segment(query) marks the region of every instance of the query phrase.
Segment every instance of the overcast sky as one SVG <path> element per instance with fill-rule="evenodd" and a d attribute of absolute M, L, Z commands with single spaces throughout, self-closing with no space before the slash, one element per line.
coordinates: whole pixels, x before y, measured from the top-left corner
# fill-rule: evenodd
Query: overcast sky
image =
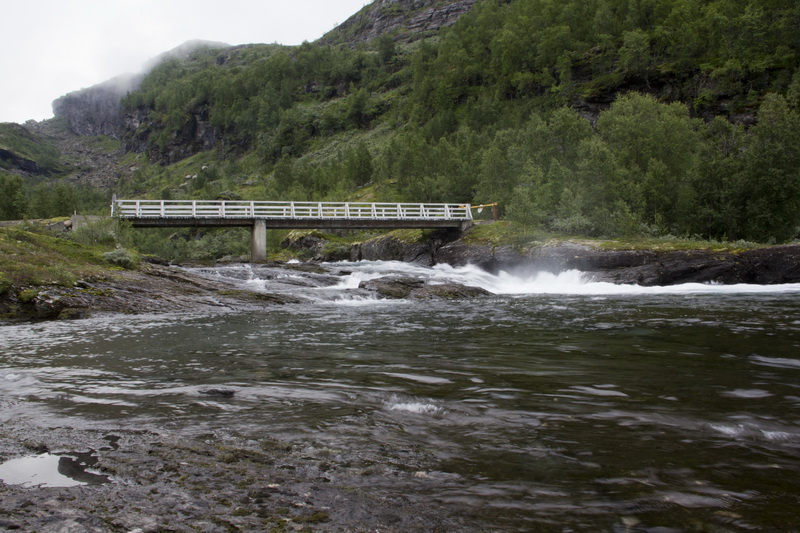
<path fill-rule="evenodd" d="M 189 40 L 199 39 L 232 44 L 261 43 L 300 44 L 304 41 L 314 41 L 354 14 L 371 0 L 21 0 L 4 2 L 0 32 L 0 122 L 24 122 L 29 119 L 40 120 L 52 117 L 51 101 L 69 92 L 94 85 L 117 75 L 139 71 L 148 60 Z"/>

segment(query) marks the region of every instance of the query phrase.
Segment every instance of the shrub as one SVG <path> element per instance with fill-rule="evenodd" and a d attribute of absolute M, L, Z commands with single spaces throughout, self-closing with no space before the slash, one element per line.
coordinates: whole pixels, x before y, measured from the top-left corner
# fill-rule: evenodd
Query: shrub
<path fill-rule="evenodd" d="M 33 302 L 38 295 L 38 291 L 35 289 L 27 289 L 22 291 L 18 294 L 18 298 L 21 303 L 25 304 Z"/>
<path fill-rule="evenodd" d="M 132 235 L 131 227 L 129 222 L 113 218 L 105 217 L 83 225 L 73 230 L 70 234 L 70 238 L 79 243 L 87 245 L 116 246 L 124 246 L 129 245 Z"/>
<path fill-rule="evenodd" d="M 12 286 L 12 282 L 0 273 L 0 296 L 2 296 L 10 290 Z"/>
<path fill-rule="evenodd" d="M 139 266 L 140 258 L 138 254 L 124 248 L 118 248 L 112 251 L 104 253 L 103 258 L 108 262 L 114 265 L 127 269 L 133 269 Z"/>

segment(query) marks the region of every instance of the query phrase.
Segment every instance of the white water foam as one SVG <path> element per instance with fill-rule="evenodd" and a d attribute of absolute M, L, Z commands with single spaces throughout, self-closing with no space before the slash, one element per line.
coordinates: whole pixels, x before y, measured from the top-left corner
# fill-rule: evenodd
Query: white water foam
<path fill-rule="evenodd" d="M 407 412 L 416 414 L 429 415 L 444 414 L 443 408 L 430 400 L 426 401 L 413 398 L 407 398 L 401 399 L 393 395 L 389 400 L 384 402 L 386 409 L 393 411 Z"/>
<path fill-rule="evenodd" d="M 800 292 L 800 283 L 773 285 L 740 284 L 728 285 L 713 283 L 691 283 L 667 286 L 645 286 L 592 281 L 585 273 L 577 270 L 569 270 L 557 274 L 541 271 L 511 273 L 502 271 L 495 275 L 473 265 L 454 267 L 443 264 L 430 267 L 391 261 L 365 261 L 357 263 L 346 263 L 350 272 L 335 288 L 346 289 L 357 288 L 360 282 L 384 276 L 393 275 L 425 279 L 429 284 L 446 283 L 458 283 L 468 286 L 479 287 L 497 295 L 598 295 L 701 294 L 744 294 Z"/>
<path fill-rule="evenodd" d="M 342 301 L 347 305 L 357 305 L 384 300 L 362 294 L 354 297 L 359 285 L 363 282 L 387 276 L 409 277 L 423 280 L 429 284 L 455 283 L 467 286 L 482 288 L 496 295 L 518 296 L 537 295 L 614 296 L 641 295 L 763 294 L 775 294 L 800 292 L 800 283 L 771 285 L 740 284 L 726 285 L 715 283 L 693 283 L 665 286 L 646 286 L 595 281 L 587 274 L 577 270 L 569 270 L 558 273 L 542 271 L 523 271 L 490 273 L 474 265 L 455 267 L 443 264 L 430 267 L 395 261 L 362 261 L 357 263 L 346 262 L 327 264 L 332 268 L 346 271 L 334 285 L 310 287 L 305 296 L 326 301 Z M 248 266 L 226 267 L 248 290 L 263 291 L 278 290 L 284 292 L 288 290 L 299 290 L 295 283 L 304 277 L 298 273 L 283 273 L 261 280 L 252 267 Z M 225 277 L 223 269 L 211 273 Z"/>
<path fill-rule="evenodd" d="M 419 414 L 434 414 L 438 413 L 442 410 L 435 405 L 430 403 L 414 402 L 410 402 L 408 403 L 401 403 L 391 404 L 387 407 L 391 410 L 404 411 Z"/>

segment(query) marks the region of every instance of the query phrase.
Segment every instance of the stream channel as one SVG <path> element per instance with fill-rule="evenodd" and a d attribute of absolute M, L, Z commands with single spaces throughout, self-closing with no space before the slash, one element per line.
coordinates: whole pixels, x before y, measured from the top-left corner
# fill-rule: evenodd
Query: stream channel
<path fill-rule="evenodd" d="M 295 294 L 307 302 L 270 307 L 261 311 L 95 317 L 87 320 L 0 326 L 0 422 L 6 425 L 108 432 L 167 431 L 190 438 L 227 432 L 246 439 L 268 438 L 314 450 L 326 450 L 332 466 L 325 482 L 367 492 L 382 502 L 401 497 L 409 509 L 434 509 L 450 530 L 513 531 L 799 531 L 800 522 L 800 285 L 755 286 L 687 285 L 649 288 L 589 282 L 579 272 L 490 274 L 474 268 L 426 267 L 390 262 L 324 264 L 325 273 L 308 273 L 270 267 L 235 265 L 190 270 L 204 277 L 234 279 L 246 290 Z M 458 300 L 385 300 L 358 288 L 360 281 L 393 274 L 484 287 L 492 296 Z M 102 470 L 86 469 L 83 483 L 121 482 Z M 0 468 L 0 480 L 42 487 L 45 480 L 9 478 L 8 463 Z M 319 527 L 337 530 L 335 520 Z"/>

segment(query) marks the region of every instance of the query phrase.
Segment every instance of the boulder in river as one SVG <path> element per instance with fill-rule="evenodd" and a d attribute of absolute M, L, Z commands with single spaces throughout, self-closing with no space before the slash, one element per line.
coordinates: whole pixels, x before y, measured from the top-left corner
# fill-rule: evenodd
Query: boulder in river
<path fill-rule="evenodd" d="M 490 295 L 491 293 L 480 287 L 472 287 L 457 283 L 441 283 L 431 284 L 417 278 L 400 276 L 387 276 L 366 281 L 360 283 L 359 288 L 375 292 L 383 298 L 392 299 L 456 299 L 471 298 Z"/>

